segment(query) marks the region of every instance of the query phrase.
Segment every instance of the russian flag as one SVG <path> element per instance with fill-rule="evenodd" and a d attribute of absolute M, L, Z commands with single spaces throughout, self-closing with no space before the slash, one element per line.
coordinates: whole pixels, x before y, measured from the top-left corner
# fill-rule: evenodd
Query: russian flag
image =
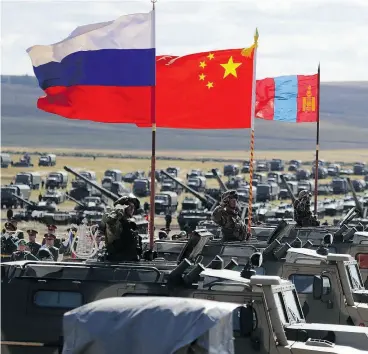
<path fill-rule="evenodd" d="M 50 45 L 36 45 L 27 50 L 32 62 L 34 71 L 40 86 L 47 95 L 38 99 L 37 105 L 39 109 L 71 119 L 86 119 L 106 123 L 120 123 L 149 124 L 151 120 L 151 100 L 152 88 L 155 84 L 155 62 L 154 27 L 154 10 L 149 13 L 133 14 L 119 17 L 117 20 L 78 27 L 64 40 L 58 43 Z"/>
<path fill-rule="evenodd" d="M 318 74 L 313 75 L 296 75 L 282 76 L 257 80 L 256 87 L 256 118 L 294 123 L 317 122 L 318 113 L 318 83 L 319 81 Z"/>

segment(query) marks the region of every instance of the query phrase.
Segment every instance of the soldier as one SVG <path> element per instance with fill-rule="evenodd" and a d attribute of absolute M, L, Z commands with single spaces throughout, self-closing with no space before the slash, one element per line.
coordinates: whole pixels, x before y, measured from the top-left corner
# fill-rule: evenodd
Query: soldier
<path fill-rule="evenodd" d="M 1 255 L 2 260 L 9 259 L 13 252 L 17 251 L 17 243 L 19 240 L 15 235 L 15 234 L 17 230 L 17 225 L 15 221 L 11 219 L 5 223 L 3 232 L 1 236 Z"/>
<path fill-rule="evenodd" d="M 39 261 L 38 260 L 38 258 L 37 258 L 30 252 L 26 250 L 27 244 L 27 243 L 25 240 L 21 239 L 18 243 L 18 247 L 17 251 L 13 252 L 11 257 L 11 261 L 33 260 Z"/>
<path fill-rule="evenodd" d="M 29 241 L 27 244 L 27 246 L 30 252 L 35 256 L 36 256 L 41 246 L 42 245 L 36 242 L 36 238 L 38 233 L 39 232 L 33 229 L 28 229 L 27 232 L 29 237 Z"/>
<path fill-rule="evenodd" d="M 139 238 L 137 227 L 133 217 L 135 209 L 136 210 L 140 207 L 140 203 L 137 198 L 124 196 L 114 202 L 114 208 L 111 212 L 107 213 L 103 216 L 102 223 L 104 228 L 103 231 L 105 235 L 105 241 L 107 253 L 107 260 L 112 261 L 138 261 L 141 254 Z"/>
<path fill-rule="evenodd" d="M 312 215 L 310 208 L 310 199 L 312 195 L 309 191 L 305 190 L 301 190 L 298 197 L 293 204 L 294 210 L 294 219 L 299 227 L 303 227 L 310 226 L 319 226 L 320 224 L 316 217 Z"/>
<path fill-rule="evenodd" d="M 215 223 L 221 227 L 224 241 L 241 241 L 245 239 L 246 235 L 246 226 L 239 214 L 240 214 L 237 204 L 238 199 L 238 195 L 236 191 L 232 190 L 233 191 L 226 191 L 222 196 L 220 205 L 215 208 L 212 215 L 212 219 Z"/>
<path fill-rule="evenodd" d="M 146 202 L 144 204 L 144 212 L 147 214 L 149 211 L 149 204 L 150 203 Z"/>
<path fill-rule="evenodd" d="M 41 247 L 37 254 L 37 258 L 41 259 L 40 258 L 40 251 L 45 248 L 46 248 L 51 252 L 54 261 L 57 261 L 59 256 L 59 249 L 54 246 L 54 244 L 56 237 L 54 234 L 50 233 L 46 233 L 44 236 L 45 242 L 44 246 Z"/>
<path fill-rule="evenodd" d="M 172 216 L 170 211 L 168 210 L 165 216 L 166 230 L 170 230 L 170 228 L 172 220 Z"/>

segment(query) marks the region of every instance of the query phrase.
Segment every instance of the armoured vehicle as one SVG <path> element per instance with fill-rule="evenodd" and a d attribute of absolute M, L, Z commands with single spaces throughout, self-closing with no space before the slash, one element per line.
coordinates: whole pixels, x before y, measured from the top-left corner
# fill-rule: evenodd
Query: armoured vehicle
<path fill-rule="evenodd" d="M 328 172 L 327 168 L 326 168 L 322 166 L 318 166 L 318 179 L 324 179 L 328 177 Z M 312 166 L 312 171 L 311 176 L 314 180 L 315 176 L 315 165 Z"/>
<path fill-rule="evenodd" d="M 48 154 L 40 156 L 38 164 L 38 166 L 55 166 L 56 164 L 56 155 L 54 154 Z"/>
<path fill-rule="evenodd" d="M 133 172 L 130 172 L 126 174 L 122 177 L 123 181 L 127 183 L 132 183 L 137 179 L 141 179 L 145 178 L 145 174 L 144 171 L 137 171 Z"/>
<path fill-rule="evenodd" d="M 311 174 L 309 170 L 303 169 L 298 169 L 296 172 L 296 177 L 297 181 L 299 181 L 308 180 L 311 176 Z"/>
<path fill-rule="evenodd" d="M 11 158 L 9 154 L 2 153 L 0 154 L 1 160 L 1 168 L 8 168 L 8 166 L 12 164 L 12 162 Z"/>
<path fill-rule="evenodd" d="M 163 192 L 169 191 L 174 192 L 176 192 L 179 196 L 183 191 L 183 187 L 172 180 L 168 178 L 164 178 L 164 175 L 162 174 L 161 182 L 161 186 L 160 191 Z M 182 181 L 182 179 L 178 178 L 177 178 L 181 183 Z"/>
<path fill-rule="evenodd" d="M 367 174 L 367 168 L 365 163 L 363 162 L 356 162 L 353 166 L 353 171 L 354 175 L 363 175 Z"/>
<path fill-rule="evenodd" d="M 156 214 L 165 213 L 172 213 L 176 212 L 178 205 L 178 197 L 176 193 L 174 192 L 161 192 L 155 195 L 155 210 Z"/>
<path fill-rule="evenodd" d="M 201 201 L 197 198 L 193 197 L 185 197 L 182 203 L 181 211 L 182 210 L 198 210 L 202 209 L 202 205 Z"/>
<path fill-rule="evenodd" d="M 348 185 L 346 180 L 342 178 L 336 178 L 332 180 L 332 184 L 333 194 L 346 194 L 348 191 Z"/>
<path fill-rule="evenodd" d="M 196 177 L 190 177 L 188 180 L 187 185 L 194 190 L 198 192 L 204 192 L 204 191 L 206 187 L 206 178 L 202 176 L 198 176 Z"/>
<path fill-rule="evenodd" d="M 21 207 L 23 206 L 23 202 L 16 198 L 13 194 L 15 194 L 19 196 L 25 200 L 28 200 L 30 196 L 31 192 L 30 186 L 21 184 L 20 185 L 12 184 L 13 185 L 9 185 L 3 186 L 1 188 L 1 205 L 2 207 L 11 208 L 16 208 L 20 206 Z"/>
<path fill-rule="evenodd" d="M 15 162 L 12 163 L 12 166 L 15 167 L 33 167 L 33 165 L 31 161 L 31 156 L 27 153 L 23 155 L 24 156 L 20 158 L 19 161 Z"/>
<path fill-rule="evenodd" d="M 214 175 L 213 171 L 214 169 L 219 176 L 223 175 L 222 174 L 221 171 L 217 168 L 210 170 L 206 172 L 205 172 L 204 176 L 206 179 L 210 179 L 215 178 Z"/>
<path fill-rule="evenodd" d="M 235 176 L 239 174 L 240 170 L 239 171 L 239 166 L 235 164 L 231 164 L 233 165 L 226 165 L 224 166 L 223 175 L 226 176 Z"/>
<path fill-rule="evenodd" d="M 167 169 L 166 167 L 166 172 L 174 177 L 178 177 L 180 172 L 180 168 L 178 167 L 168 167 Z"/>
<path fill-rule="evenodd" d="M 269 172 L 270 170 L 270 163 L 268 161 L 264 160 L 258 160 L 256 164 L 256 172 Z"/>
<path fill-rule="evenodd" d="M 43 215 L 47 212 L 55 212 L 58 206 L 54 202 L 50 201 L 41 201 L 37 203 L 32 201 L 28 201 L 17 195 L 13 194 L 15 198 L 21 202 L 25 208 L 25 210 L 18 213 L 14 214 L 14 219 L 18 220 L 31 221 L 29 220 L 41 221 Z"/>
<path fill-rule="evenodd" d="M 41 182 L 41 176 L 39 173 L 35 172 L 31 172 L 29 173 L 25 172 L 21 172 L 16 175 L 14 184 L 24 184 L 29 186 L 30 188 L 35 190 L 40 188 Z"/>
<path fill-rule="evenodd" d="M 191 178 L 203 176 L 203 172 L 199 169 L 193 169 L 188 172 L 186 177 L 188 181 Z"/>
<path fill-rule="evenodd" d="M 63 192 L 56 190 L 52 189 L 48 189 L 44 195 L 43 194 L 42 201 L 48 202 L 47 201 L 49 200 L 54 203 L 57 204 L 63 203 L 66 199 L 66 195 L 65 192 Z"/>
<path fill-rule="evenodd" d="M 122 181 L 122 172 L 120 170 L 116 169 L 108 169 L 110 170 L 106 170 L 104 174 L 104 179 L 105 177 L 109 177 L 113 180 L 111 181 L 120 182 Z"/>
<path fill-rule="evenodd" d="M 312 193 L 314 192 L 315 186 L 315 185 L 313 180 L 302 180 L 298 182 L 298 193 L 303 190 L 306 190 Z"/>
<path fill-rule="evenodd" d="M 193 264 L 185 257 L 178 265 L 166 262 L 156 262 L 112 264 L 103 264 L 96 262 L 68 263 L 20 261 L 1 264 L 2 280 L 2 307 L 2 349 L 15 354 L 20 353 L 25 354 L 35 352 L 24 343 L 43 343 L 40 353 L 58 353 L 54 346 L 62 341 L 62 317 L 65 312 L 94 301 L 113 297 L 150 296 L 190 298 L 239 304 L 234 316 L 235 353 L 310 353 L 340 353 L 344 350 L 348 352 L 362 353 L 368 349 L 368 330 L 364 327 L 306 323 L 295 287 L 291 282 L 276 276 L 254 276 L 252 271 L 239 272 L 231 270 L 237 263 L 233 261 L 225 266 L 221 260 L 215 259 L 207 269 L 200 263 Z"/>
<path fill-rule="evenodd" d="M 60 188 L 63 189 L 67 187 L 68 181 L 68 174 L 64 171 L 56 171 L 58 172 L 53 172 L 49 173 L 46 180 L 45 187 L 48 189 L 56 189 Z"/>
<path fill-rule="evenodd" d="M 329 164 L 327 169 L 328 175 L 334 177 L 339 176 L 341 168 L 342 167 L 338 164 Z"/>
<path fill-rule="evenodd" d="M 72 181 L 72 187 L 75 188 L 86 188 L 90 190 L 91 189 L 91 185 L 88 185 L 85 180 L 80 177 L 81 176 L 85 177 L 88 180 L 90 180 L 94 182 L 97 180 L 96 175 L 97 174 L 93 171 L 82 171 L 77 174 L 79 175 L 75 175 L 76 177 L 74 181 Z M 71 171 L 66 170 L 69 172 Z"/>

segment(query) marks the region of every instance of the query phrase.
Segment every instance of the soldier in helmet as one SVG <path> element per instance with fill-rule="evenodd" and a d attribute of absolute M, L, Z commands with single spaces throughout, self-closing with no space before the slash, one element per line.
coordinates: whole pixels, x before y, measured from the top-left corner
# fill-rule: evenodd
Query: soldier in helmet
<path fill-rule="evenodd" d="M 140 243 L 136 222 L 133 216 L 136 210 L 140 208 L 140 203 L 138 199 L 134 197 L 123 196 L 114 202 L 114 207 L 112 211 L 107 213 L 103 216 L 102 223 L 103 224 L 102 231 L 105 235 L 105 242 L 107 254 L 107 260 L 114 261 L 138 261 L 141 254 Z"/>
<path fill-rule="evenodd" d="M 34 260 L 38 260 L 32 253 L 26 250 L 27 246 L 27 242 L 25 240 L 21 239 L 18 243 L 17 251 L 13 252 L 11 257 L 11 261 Z"/>
<path fill-rule="evenodd" d="M 31 253 L 35 256 L 37 255 L 37 253 L 41 246 L 42 245 L 36 242 L 36 238 L 38 233 L 39 232 L 33 229 L 28 229 L 27 232 L 29 237 L 29 241 L 27 244 L 27 246 Z"/>
<path fill-rule="evenodd" d="M 298 197 L 293 204 L 294 210 L 294 219 L 298 226 L 302 227 L 309 226 L 319 226 L 320 223 L 312 213 L 310 209 L 310 199 L 312 195 L 308 190 L 303 190 L 299 193 Z"/>
<path fill-rule="evenodd" d="M 221 227 L 224 241 L 240 241 L 245 239 L 246 235 L 246 226 L 244 222 L 241 218 L 238 206 L 238 193 L 234 190 L 226 191 L 222 196 L 220 205 L 215 208 L 212 215 L 212 219 L 215 223 Z"/>
<path fill-rule="evenodd" d="M 3 261 L 5 260 L 9 260 L 10 256 L 17 250 L 17 243 L 20 239 L 16 236 L 17 230 L 17 223 L 14 219 L 9 219 L 4 225 L 4 230 L 2 231 L 1 240 L 1 257 Z"/>

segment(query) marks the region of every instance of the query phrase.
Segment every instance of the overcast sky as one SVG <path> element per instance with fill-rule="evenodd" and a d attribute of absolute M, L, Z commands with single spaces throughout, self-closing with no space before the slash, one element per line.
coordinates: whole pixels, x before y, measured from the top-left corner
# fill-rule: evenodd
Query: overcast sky
<path fill-rule="evenodd" d="M 257 26 L 260 34 L 257 62 L 257 78 L 294 74 L 308 74 L 316 72 L 319 60 L 321 64 L 321 81 L 353 81 L 368 80 L 368 0 L 255 0 L 223 1 L 157 0 L 157 53 L 178 55 L 215 49 L 246 47 L 252 44 L 254 31 Z M 151 1 L 67 1 L 28 1 L 2 1 L 1 18 L 2 74 L 33 74 L 31 63 L 25 50 L 32 45 L 55 43 L 65 38 L 78 26 L 91 23 L 112 20 L 124 14 L 151 11 Z"/>

